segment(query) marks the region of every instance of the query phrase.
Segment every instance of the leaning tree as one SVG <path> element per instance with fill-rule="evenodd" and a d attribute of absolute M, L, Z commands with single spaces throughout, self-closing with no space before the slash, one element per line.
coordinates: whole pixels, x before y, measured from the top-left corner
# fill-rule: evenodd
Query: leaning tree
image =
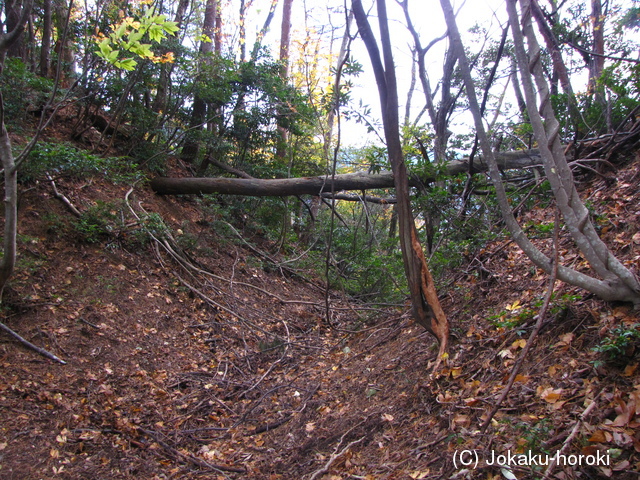
<path fill-rule="evenodd" d="M 528 114 L 539 149 L 542 163 L 559 211 L 573 240 L 596 275 L 590 275 L 562 265 L 557 265 L 557 275 L 560 280 L 581 287 L 607 301 L 628 301 L 640 305 L 640 283 L 635 275 L 619 261 L 599 236 L 591 220 L 589 212 L 578 193 L 559 133 L 560 126 L 553 109 L 549 87 L 544 72 L 542 62 L 542 52 L 532 25 L 532 12 L 530 0 L 519 0 L 520 13 L 517 8 L 517 0 L 507 0 L 507 8 Z M 499 205 L 506 224 L 514 240 L 536 266 L 547 272 L 554 270 L 553 260 L 537 248 L 525 234 L 515 217 L 508 201 L 497 162 L 486 132 L 469 66 L 450 0 L 440 0 L 447 24 L 451 45 L 457 55 L 477 133 L 484 156 L 489 165 L 490 178 L 495 188 Z"/>

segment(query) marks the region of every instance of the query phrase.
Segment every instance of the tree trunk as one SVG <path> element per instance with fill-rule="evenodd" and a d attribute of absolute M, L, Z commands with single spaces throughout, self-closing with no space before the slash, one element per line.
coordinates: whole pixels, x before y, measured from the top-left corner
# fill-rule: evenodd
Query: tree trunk
<path fill-rule="evenodd" d="M 290 40 L 291 20 L 292 0 L 284 0 L 283 7 L 283 15 L 281 27 L 280 56 L 279 60 L 281 64 L 281 77 L 286 80 L 289 73 L 289 56 Z M 288 131 L 285 127 L 278 126 L 278 139 L 276 149 L 276 158 L 283 160 L 286 158 L 287 150 Z"/>
<path fill-rule="evenodd" d="M 448 321 L 441 307 L 430 272 L 427 266 L 425 256 L 419 241 L 410 203 L 408 175 L 400 141 L 397 85 L 391 45 L 385 0 L 376 0 L 382 48 L 382 57 L 360 0 L 352 0 L 352 6 L 360 35 L 367 48 L 377 83 L 388 155 L 393 171 L 393 178 L 396 191 L 400 241 L 404 266 L 409 288 L 414 319 L 437 338 L 440 347 L 436 365 L 440 362 L 448 347 L 449 329 Z"/>
<path fill-rule="evenodd" d="M 240 0 L 239 15 L 239 35 L 240 53 L 240 57 L 239 59 L 241 63 L 246 61 L 246 4 L 245 0 Z"/>
<path fill-rule="evenodd" d="M 515 0 L 507 0 L 507 6 L 518 62 L 521 72 L 528 112 L 540 150 L 542 160 L 558 207 L 563 215 L 568 229 L 582 253 L 603 280 L 598 279 L 561 265 L 557 266 L 558 279 L 585 289 L 606 300 L 631 301 L 640 304 L 640 286 L 635 276 L 620 264 L 596 235 L 585 208 L 577 193 L 573 179 L 557 134 L 559 126 L 549 100 L 549 92 L 540 63 L 540 50 L 532 30 L 528 0 L 522 0 L 522 20 L 518 17 Z M 514 240 L 532 261 L 546 272 L 551 272 L 554 268 L 552 260 L 531 243 L 515 219 L 506 195 L 499 170 L 486 133 L 469 67 L 451 5 L 449 0 L 440 0 L 451 38 L 460 61 L 462 75 L 468 95 L 470 107 L 483 152 L 490 166 L 490 172 L 504 220 Z M 522 24 L 530 50 L 529 54 L 525 51 Z M 540 112 L 538 108 L 537 91 L 540 97 Z"/>
<path fill-rule="evenodd" d="M 527 121 L 528 117 L 525 100 L 521 90 L 517 67 L 517 63 L 514 57 L 511 61 L 511 73 L 510 80 L 513 87 L 514 93 L 520 114 L 523 121 Z"/>
<path fill-rule="evenodd" d="M 603 73 L 605 57 L 604 56 L 604 18 L 602 8 L 601 0 L 591 0 L 592 11 L 591 16 L 593 41 L 592 52 L 589 65 L 589 92 L 595 95 L 596 102 L 604 105 L 605 101 L 604 94 L 604 87 L 598 85 L 598 81 Z"/>
<path fill-rule="evenodd" d="M 5 115 L 3 97 L 0 90 L 0 159 L 4 172 L 4 208 L 5 219 L 2 257 L 0 261 L 0 299 L 5 287 L 13 272 L 16 260 L 17 220 L 17 205 L 18 201 L 17 178 L 17 169 L 13 155 L 11 141 L 5 125 Z M 15 43 L 19 41 L 31 12 L 32 4 L 31 0 L 27 0 L 20 11 L 15 11 L 16 19 L 11 28 L 5 33 L 0 36 L 0 76 L 2 73 L 7 53 Z"/>
<path fill-rule="evenodd" d="M 40 76 L 47 78 L 50 77 L 50 55 L 51 49 L 52 27 L 52 6 L 51 4 L 52 0 L 43 0 L 43 16 L 42 39 L 40 55 L 40 61 L 39 70 Z"/>
<path fill-rule="evenodd" d="M 56 60 L 55 71 L 58 72 L 60 85 L 64 88 L 70 87 L 71 82 L 71 75 L 75 70 L 75 56 L 73 48 L 73 44 L 74 40 L 69 31 L 69 22 L 73 5 L 73 0 L 69 0 L 68 7 L 66 0 L 57 0 L 52 3 L 53 9 L 53 16 L 56 32 L 56 41 L 54 47 L 56 54 Z"/>
<path fill-rule="evenodd" d="M 258 56 L 260 48 L 262 44 L 262 40 L 268 31 L 272 20 L 274 16 L 278 1 L 279 0 L 272 0 L 268 14 L 264 24 L 262 28 L 258 34 L 251 53 L 251 60 L 256 60 Z"/>
<path fill-rule="evenodd" d="M 5 12 L 5 18 L 6 32 L 10 32 L 18 28 L 24 29 L 24 24 L 21 25 L 21 20 L 22 2 L 19 0 L 7 0 L 4 2 Z M 4 53 L 10 57 L 22 59 L 27 64 L 26 49 L 22 35 L 19 35 L 10 45 Z"/>
<path fill-rule="evenodd" d="M 169 195 L 186 194 L 207 194 L 216 193 L 236 195 L 261 196 L 318 195 L 325 192 L 348 190 L 366 190 L 386 188 L 395 188 L 394 175 L 391 171 L 376 174 L 358 173 L 336 175 L 334 181 L 330 176 L 277 179 L 217 178 L 170 178 L 160 177 L 152 180 L 151 187 L 156 193 Z M 496 159 L 501 169 L 520 169 L 540 165 L 541 161 L 537 150 L 506 152 L 497 155 Z M 468 172 L 469 168 L 468 159 L 448 162 L 441 171 L 450 176 Z M 408 186 L 417 186 L 435 181 L 435 175 L 426 175 L 418 179 L 412 176 L 408 180 Z M 474 171 L 487 171 L 488 165 L 484 156 L 476 156 L 474 160 Z"/>
<path fill-rule="evenodd" d="M 17 222 L 17 169 L 15 166 L 10 139 L 4 123 L 4 116 L 3 99 L 0 95 L 0 107 L 2 111 L 0 118 L 0 158 L 4 171 L 4 204 L 5 218 L 3 248 L 3 256 L 0 262 L 0 298 L 8 281 L 12 274 L 15 266 L 16 256 Z"/>
<path fill-rule="evenodd" d="M 187 135 L 184 142 L 181 154 L 181 159 L 188 163 L 193 163 L 197 158 L 200 147 L 200 141 L 197 137 L 197 132 L 201 132 L 206 121 L 207 105 L 204 99 L 196 93 L 194 98 L 191 116 L 189 126 L 189 131 L 196 135 Z M 203 34 L 207 37 L 201 41 L 199 50 L 201 57 L 200 61 L 206 65 L 209 61 L 208 57 L 213 51 L 213 44 L 212 40 L 215 34 L 215 25 L 217 0 L 207 0 L 205 8 L 205 13 L 203 23 Z"/>
<path fill-rule="evenodd" d="M 640 285 L 637 278 L 616 258 L 600 238 L 591 221 L 589 212 L 580 198 L 576 188 L 571 170 L 567 162 L 559 136 L 559 126 L 551 104 L 549 91 L 542 69 L 540 49 L 531 24 L 529 0 L 520 0 L 521 8 L 521 20 L 517 15 L 515 0 L 508 0 L 507 4 L 517 57 L 523 76 L 523 84 L 530 120 L 539 145 L 544 167 L 559 209 L 563 216 L 570 234 L 587 261 L 593 269 L 603 280 L 613 299 L 640 302 Z M 528 55 L 524 47 L 524 36 L 529 47 Z M 520 29 L 518 21 L 522 23 L 524 30 Z"/>
<path fill-rule="evenodd" d="M 560 45 L 552 29 L 544 15 L 538 3 L 538 0 L 531 1 L 531 12 L 536 21 L 538 28 L 542 35 L 552 60 L 555 74 L 557 75 L 563 90 L 567 97 L 569 115 L 574 125 L 577 125 L 580 121 L 580 114 L 575 96 L 570 79 L 570 75 L 562 56 Z"/>

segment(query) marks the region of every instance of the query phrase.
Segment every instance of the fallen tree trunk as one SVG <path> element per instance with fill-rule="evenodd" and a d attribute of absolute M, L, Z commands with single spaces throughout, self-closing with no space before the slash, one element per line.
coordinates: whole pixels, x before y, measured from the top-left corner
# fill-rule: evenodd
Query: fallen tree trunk
<path fill-rule="evenodd" d="M 350 190 L 362 190 L 394 188 L 394 178 L 392 172 L 384 172 L 377 174 L 369 174 L 365 172 L 339 174 L 334 177 L 326 176 L 279 179 L 231 178 L 216 177 L 210 178 L 175 178 L 159 177 L 151 180 L 151 187 L 156 193 L 165 195 L 188 194 L 208 194 L 215 193 L 236 195 L 263 196 L 319 195 L 326 192 Z M 537 149 L 533 150 L 506 152 L 496 155 L 499 166 L 504 169 L 517 169 L 531 167 L 541 164 L 540 157 Z M 468 159 L 451 161 L 443 169 L 441 174 L 451 176 L 469 171 Z M 429 183 L 435 181 L 435 175 L 429 175 L 419 178 L 414 175 L 409 178 L 409 186 L 417 186 L 421 183 Z M 474 160 L 473 167 L 474 173 L 489 170 L 487 165 L 480 156 Z"/>

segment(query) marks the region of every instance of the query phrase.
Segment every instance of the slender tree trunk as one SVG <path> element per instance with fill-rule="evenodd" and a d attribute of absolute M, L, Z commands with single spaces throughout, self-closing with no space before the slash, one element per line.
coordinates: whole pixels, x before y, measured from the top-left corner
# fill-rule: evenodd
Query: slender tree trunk
<path fill-rule="evenodd" d="M 554 72 L 559 81 L 563 91 L 567 96 L 567 106 L 571 120 L 575 126 L 580 122 L 580 114 L 575 96 L 570 79 L 570 75 L 562 56 L 560 45 L 552 29 L 544 15 L 538 3 L 538 0 L 532 0 L 531 5 L 531 12 L 538 26 L 538 28 L 543 37 L 553 63 Z"/>
<path fill-rule="evenodd" d="M 0 299 L 15 267 L 17 247 L 16 243 L 18 218 L 17 205 L 18 201 L 17 178 L 17 168 L 13 155 L 11 141 L 5 125 L 5 112 L 2 91 L 0 91 L 0 159 L 4 172 L 4 221 L 3 254 L 0 260 Z M 19 41 L 31 13 L 32 5 L 31 0 L 27 0 L 20 10 L 15 10 L 11 13 L 15 16 L 10 29 L 8 28 L 6 33 L 0 35 L 0 75 L 2 74 L 7 53 L 11 50 L 12 45 Z"/>
<path fill-rule="evenodd" d="M 214 51 L 218 56 L 221 55 L 222 49 L 222 29 L 223 25 L 222 21 L 221 2 L 220 0 L 217 0 L 215 8 L 215 27 L 213 40 L 214 44 Z"/>
<path fill-rule="evenodd" d="M 589 67 L 589 85 L 588 83 L 589 92 L 595 95 L 596 101 L 604 105 L 605 101 L 604 96 L 604 88 L 598 85 L 598 81 L 603 73 L 604 67 L 604 17 L 602 7 L 601 0 L 591 0 L 591 17 L 593 41 L 592 51 L 593 53 L 590 58 Z"/>
<path fill-rule="evenodd" d="M 240 54 L 240 59 L 239 59 L 241 63 L 246 61 L 246 5 L 246 0 L 240 0 L 239 17 L 239 32 Z"/>
<path fill-rule="evenodd" d="M 376 79 L 381 106 L 388 155 L 393 171 L 396 192 L 400 240 L 404 266 L 410 292 L 413 314 L 416 321 L 435 336 L 439 342 L 438 365 L 448 347 L 449 329 L 448 321 L 441 307 L 430 272 L 427 266 L 425 256 L 419 241 L 410 203 L 408 175 L 404 160 L 400 138 L 397 84 L 396 80 L 385 0 L 377 0 L 377 5 L 382 51 L 382 57 L 360 0 L 353 0 L 352 5 L 360 35 L 367 48 Z"/>
<path fill-rule="evenodd" d="M 39 69 L 40 76 L 48 78 L 50 75 L 50 57 L 51 49 L 52 27 L 52 6 L 51 4 L 52 0 L 43 0 L 43 17 L 42 38 Z"/>
<path fill-rule="evenodd" d="M 526 105 L 523 94 L 521 89 L 517 66 L 517 62 L 514 57 L 511 61 L 511 74 L 510 79 L 520 114 L 523 121 L 526 121 L 528 117 Z"/>
<path fill-rule="evenodd" d="M 435 133 L 433 141 L 433 160 L 436 165 L 443 165 L 446 161 L 446 151 L 451 132 L 448 127 L 450 116 L 455 106 L 455 98 L 451 93 L 452 79 L 457 58 L 447 50 L 443 64 L 443 75 L 440 83 L 441 91 L 440 103 L 436 107 L 425 63 L 426 54 L 432 47 L 445 38 L 446 34 L 431 41 L 427 46 L 423 48 L 418 34 L 414 26 L 408 10 L 408 0 L 403 0 L 401 4 L 409 30 L 413 37 L 417 59 L 418 73 L 423 89 L 425 97 L 426 109 L 429 115 Z M 423 215 L 425 225 L 424 229 L 427 237 L 427 252 L 431 255 L 434 242 L 435 234 L 439 228 L 441 218 L 436 212 L 424 210 Z M 425 161 L 429 161 L 425 148 L 421 148 Z M 437 187 L 443 187 L 443 182 L 436 182 Z"/>
<path fill-rule="evenodd" d="M 417 81 L 416 77 L 417 73 L 416 69 L 417 63 L 416 59 L 417 53 L 416 49 L 413 49 L 412 54 L 413 59 L 411 69 L 410 80 L 410 84 L 407 93 L 404 120 L 403 124 L 407 127 L 411 121 L 411 115 L 412 101 Z"/>
<path fill-rule="evenodd" d="M 17 189 L 17 169 L 15 165 L 10 139 L 4 123 L 4 116 L 3 99 L 0 94 L 0 108 L 2 108 L 0 115 L 0 157 L 4 171 L 4 206 L 5 218 L 3 248 L 3 256 L 0 262 L 0 299 L 7 283 L 13 272 L 15 266 L 16 256 L 17 220 L 17 200 L 18 196 Z"/>
<path fill-rule="evenodd" d="M 327 115 L 327 126 L 323 136 L 323 151 L 325 160 L 331 157 L 330 151 L 333 140 L 333 135 L 336 115 L 340 99 L 340 84 L 342 79 L 341 75 L 342 69 L 347 59 L 350 49 L 351 40 L 350 31 L 351 24 L 353 20 L 353 12 L 349 12 L 345 29 L 336 63 L 336 75 L 334 79 L 332 105 Z"/>
<path fill-rule="evenodd" d="M 55 69 L 60 75 L 59 81 L 61 86 L 67 88 L 71 82 L 71 77 L 75 70 L 75 55 L 73 49 L 73 35 L 69 34 L 68 29 L 69 21 L 73 7 L 73 0 L 69 0 L 68 6 L 66 0 L 56 0 L 52 3 L 53 9 L 53 16 L 56 32 L 56 41 L 54 47 L 56 54 L 56 62 Z"/>
<path fill-rule="evenodd" d="M 559 209 L 563 215 L 568 229 L 582 253 L 593 268 L 603 280 L 598 279 L 564 266 L 558 265 L 558 279 L 582 287 L 606 300 L 631 301 L 640 304 L 640 285 L 634 275 L 616 259 L 596 235 L 586 210 L 579 197 L 558 136 L 559 125 L 554 115 L 549 99 L 549 91 L 540 62 L 540 50 L 532 30 L 528 0 L 521 0 L 522 20 L 518 16 L 515 0 L 507 0 L 507 6 L 517 57 L 521 72 L 528 112 L 540 150 L 546 173 Z M 469 67 L 451 5 L 449 0 L 440 0 L 447 23 L 452 44 L 460 60 L 461 71 L 467 92 L 471 111 L 484 155 L 490 165 L 490 174 L 504 219 L 515 241 L 535 264 L 548 273 L 554 269 L 552 260 L 533 245 L 522 230 L 514 216 L 505 193 L 500 173 L 486 133 Z M 530 55 L 525 51 L 522 23 L 530 50 Z M 538 108 L 537 91 L 540 97 L 540 112 Z"/>
<path fill-rule="evenodd" d="M 280 55 L 281 71 L 282 78 L 286 80 L 289 73 L 289 55 L 290 41 L 291 19 L 292 4 L 294 0 L 284 0 L 283 5 L 283 15 L 281 27 Z M 286 128 L 278 126 L 278 130 L 279 136 L 276 148 L 276 157 L 284 161 L 286 157 L 287 151 L 288 132 Z"/>
<path fill-rule="evenodd" d="M 204 99 L 197 92 L 194 98 L 191 116 L 189 125 L 189 129 L 192 135 L 187 134 L 181 153 L 181 159 L 188 163 L 192 163 L 197 159 L 200 148 L 200 139 L 198 138 L 198 132 L 202 131 L 206 121 L 207 109 L 207 105 Z M 205 7 L 205 12 L 202 29 L 203 34 L 207 37 L 201 41 L 199 50 L 200 56 L 200 61 L 204 65 L 205 71 L 210 60 L 209 57 L 213 51 L 213 44 L 212 40 L 215 34 L 215 24 L 217 5 L 217 0 L 207 0 Z"/>
<path fill-rule="evenodd" d="M 258 34 L 251 54 L 251 60 L 256 60 L 258 56 L 262 41 L 269 29 L 274 16 L 275 12 L 278 2 L 278 0 L 272 0 L 269 11 L 264 24 L 262 28 Z"/>

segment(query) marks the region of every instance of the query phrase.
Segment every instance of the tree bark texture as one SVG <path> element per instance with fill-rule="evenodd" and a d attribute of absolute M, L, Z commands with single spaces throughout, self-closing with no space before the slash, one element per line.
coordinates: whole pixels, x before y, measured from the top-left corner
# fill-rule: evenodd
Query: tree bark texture
<path fill-rule="evenodd" d="M 43 0 L 43 19 L 42 36 L 39 68 L 40 76 L 47 78 L 50 78 L 50 55 L 51 49 L 52 27 L 52 6 L 51 4 L 52 0 Z"/>

